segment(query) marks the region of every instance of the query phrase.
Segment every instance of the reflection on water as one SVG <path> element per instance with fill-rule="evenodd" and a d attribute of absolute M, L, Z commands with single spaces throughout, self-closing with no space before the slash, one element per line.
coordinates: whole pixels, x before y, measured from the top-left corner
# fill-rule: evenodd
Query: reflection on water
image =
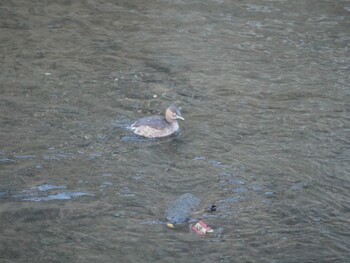
<path fill-rule="evenodd" d="M 350 253 L 349 218 L 350 101 L 349 76 L 350 5 L 348 1 L 249 1 L 125 1 L 91 0 L 87 1 L 28 1 L 24 3 L 13 1 L 0 4 L 0 84 L 0 262 L 38 261 L 50 262 L 346 262 Z M 217 211 L 200 215 L 205 222 L 223 231 L 217 236 L 200 237 L 187 229 L 167 229 L 165 213 L 178 197 L 186 193 L 198 196 L 204 207 L 215 203 Z M 134 136 L 127 128 L 138 118 L 162 113 L 166 107 L 174 103 L 180 106 L 186 119 L 177 135 L 166 138 L 150 140 Z"/>
<path fill-rule="evenodd" d="M 32 197 L 24 198 L 21 200 L 26 201 L 33 201 L 37 202 L 42 201 L 61 200 L 68 200 L 72 198 L 73 197 L 78 197 L 82 196 L 91 195 L 86 193 L 80 192 L 61 192 L 63 193 L 59 193 L 46 196 L 42 197 Z"/>
<path fill-rule="evenodd" d="M 68 200 L 73 197 L 77 197 L 91 195 L 87 193 L 81 192 L 67 192 L 67 191 L 51 193 L 51 190 L 64 189 L 68 188 L 65 186 L 60 186 L 45 184 L 41 185 L 22 190 L 15 190 L 3 192 L 0 192 L 0 199 L 5 199 L 14 201 L 18 200 L 21 201 L 33 201 L 37 202 L 41 201 L 62 200 Z"/>

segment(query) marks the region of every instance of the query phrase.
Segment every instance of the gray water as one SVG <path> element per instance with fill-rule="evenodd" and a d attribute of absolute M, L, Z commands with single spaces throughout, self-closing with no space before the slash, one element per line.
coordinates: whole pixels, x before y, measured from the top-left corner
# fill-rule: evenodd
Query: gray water
<path fill-rule="evenodd" d="M 146 1 L 140 0 L 34 1 L 5 1 L 0 2 L 0 262 L 347 262 L 350 255 L 350 51 L 350 0 L 293 1 L 279 0 L 212 0 L 194 1 L 178 0 Z M 202 200 L 202 208 L 215 203 L 217 211 L 197 216 L 213 227 L 223 229 L 222 234 L 201 236 L 186 229 L 170 229 L 166 227 L 165 211 L 173 201 L 184 193 L 191 193 Z M 180 123 L 181 131 L 177 135 L 159 140 L 146 140 L 135 136 L 127 129 L 136 119 L 153 114 L 163 114 L 165 108 L 174 103 L 181 107 L 186 121 Z"/>

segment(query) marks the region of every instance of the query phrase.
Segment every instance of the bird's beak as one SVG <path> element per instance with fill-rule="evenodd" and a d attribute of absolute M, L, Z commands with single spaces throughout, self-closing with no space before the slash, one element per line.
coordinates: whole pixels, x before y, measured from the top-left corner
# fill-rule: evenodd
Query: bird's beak
<path fill-rule="evenodd" d="M 181 116 L 177 115 L 177 119 L 186 120 Z"/>

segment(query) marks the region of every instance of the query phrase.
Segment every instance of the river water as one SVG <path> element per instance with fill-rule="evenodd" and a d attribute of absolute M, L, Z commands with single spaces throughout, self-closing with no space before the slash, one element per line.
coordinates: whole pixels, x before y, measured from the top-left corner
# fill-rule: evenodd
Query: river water
<path fill-rule="evenodd" d="M 0 262 L 347 262 L 350 255 L 350 51 L 350 0 L 291 1 L 281 0 L 205 0 L 201 1 L 165 0 L 13 1 L 4 0 L 0 7 Z M 214 203 L 218 211 L 194 216 L 222 232 L 200 236 L 186 228 L 172 229 L 166 227 L 165 209 L 185 192 L 200 197 L 203 208 Z M 128 128 L 136 119 L 153 114 L 162 114 L 171 103 L 180 106 L 185 119 L 178 134 L 161 140 L 147 140 L 134 136 Z"/>

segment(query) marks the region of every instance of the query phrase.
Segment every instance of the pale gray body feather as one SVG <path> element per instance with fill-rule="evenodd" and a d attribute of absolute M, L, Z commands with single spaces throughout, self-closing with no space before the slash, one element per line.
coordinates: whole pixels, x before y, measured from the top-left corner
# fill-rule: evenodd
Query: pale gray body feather
<path fill-rule="evenodd" d="M 151 116 L 145 117 L 135 122 L 132 126 L 132 127 L 147 126 L 148 126 L 154 129 L 160 130 L 166 128 L 171 123 L 168 123 L 164 117 L 155 115 L 153 116 Z"/>
<path fill-rule="evenodd" d="M 140 119 L 133 124 L 131 125 L 131 129 L 135 134 L 149 138 L 163 137 L 168 136 L 177 131 L 179 128 L 177 121 L 170 122 L 172 123 L 167 122 L 165 118 L 161 116 L 151 116 Z"/>

